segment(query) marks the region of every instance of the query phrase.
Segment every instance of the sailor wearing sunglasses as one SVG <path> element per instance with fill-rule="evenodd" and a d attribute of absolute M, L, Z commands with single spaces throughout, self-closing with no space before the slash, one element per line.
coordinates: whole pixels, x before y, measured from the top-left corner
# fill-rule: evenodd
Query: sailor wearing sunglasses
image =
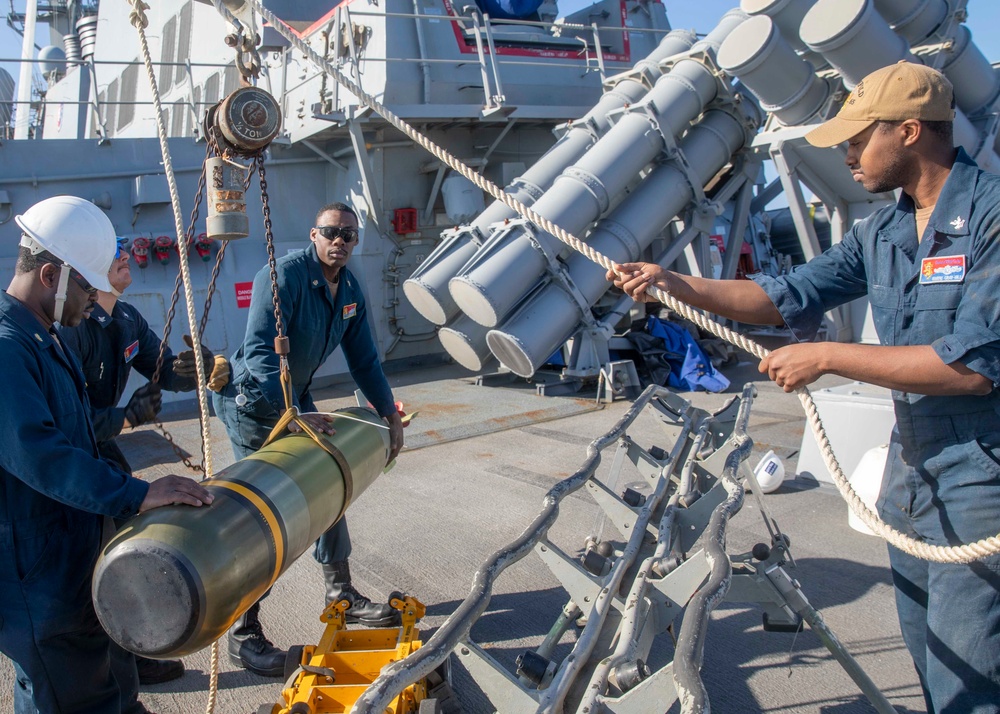
<path fill-rule="evenodd" d="M 332 419 L 318 414 L 309 388 L 315 373 L 338 346 L 342 348 L 353 380 L 390 427 L 391 461 L 403 446 L 402 422 L 391 393 L 366 316 L 366 302 L 357 280 L 345 266 L 359 240 L 358 219 L 353 209 L 341 202 L 321 207 L 309 232 L 311 246 L 278 258 L 275 268 L 284 329 L 291 346 L 289 365 L 294 402 L 307 421 L 320 432 L 333 433 Z M 270 267 L 264 266 L 254 279 L 245 340 L 231 359 L 232 382 L 213 397 L 216 412 L 225 424 L 236 457 L 241 459 L 260 449 L 284 409 L 278 358 L 273 347 L 277 333 L 273 305 Z M 398 612 L 385 603 L 373 602 L 353 589 L 348 563 L 352 545 L 344 518 L 318 539 L 313 556 L 323 565 L 327 602 L 349 596 L 353 604 L 346 612 L 347 622 L 359 622 L 372 628 L 398 625 Z M 258 616 L 260 604 L 254 605 L 229 631 L 229 652 L 232 663 L 264 676 L 283 676 L 286 655 L 265 638 Z M 293 432 L 301 430 L 294 422 L 287 427 Z"/>

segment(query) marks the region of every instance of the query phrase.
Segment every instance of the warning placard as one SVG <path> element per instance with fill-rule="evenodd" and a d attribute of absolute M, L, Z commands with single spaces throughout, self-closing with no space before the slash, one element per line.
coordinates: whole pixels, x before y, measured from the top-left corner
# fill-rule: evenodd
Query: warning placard
<path fill-rule="evenodd" d="M 249 308 L 251 301 L 252 287 L 253 283 L 251 281 L 247 282 L 239 282 L 235 283 L 235 289 L 237 305 L 238 308 Z"/>

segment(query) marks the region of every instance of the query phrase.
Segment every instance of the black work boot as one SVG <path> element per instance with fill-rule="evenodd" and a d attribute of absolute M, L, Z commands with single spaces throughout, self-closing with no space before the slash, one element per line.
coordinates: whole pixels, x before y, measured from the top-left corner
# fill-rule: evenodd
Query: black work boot
<path fill-rule="evenodd" d="M 183 675 L 185 670 L 183 664 L 180 660 L 155 660 L 136 655 L 135 659 L 139 683 L 144 685 L 165 683 L 179 678 Z"/>
<path fill-rule="evenodd" d="M 265 636 L 259 620 L 260 603 L 255 603 L 236 622 L 230 629 L 228 635 L 228 651 L 231 662 L 236 666 L 265 677 L 283 677 L 284 671 L 286 652 L 275 647 Z"/>
<path fill-rule="evenodd" d="M 374 603 L 360 593 L 352 586 L 348 560 L 322 565 L 326 589 L 326 598 L 328 603 L 347 598 L 352 603 L 346 612 L 346 622 L 362 624 L 368 627 L 396 627 L 401 625 L 401 613 L 387 604 Z"/>

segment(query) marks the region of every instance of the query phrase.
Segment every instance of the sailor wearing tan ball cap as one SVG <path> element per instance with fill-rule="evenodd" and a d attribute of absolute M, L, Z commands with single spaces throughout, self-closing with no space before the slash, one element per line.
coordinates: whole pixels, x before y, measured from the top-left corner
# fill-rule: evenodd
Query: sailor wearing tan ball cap
<path fill-rule="evenodd" d="M 879 121 L 899 121 L 908 120 L 953 122 L 955 116 L 952 84 L 941 73 L 924 65 L 902 61 L 880 69 L 867 76 L 855 87 L 836 116 L 807 134 L 806 140 L 817 147 L 831 147 L 849 140 Z"/>
<path fill-rule="evenodd" d="M 619 265 L 607 277 L 637 301 L 651 300 L 645 289 L 652 284 L 693 306 L 748 324 L 787 325 L 800 342 L 772 351 L 758 367 L 787 392 L 810 384 L 824 373 L 892 388 L 897 427 L 893 432 L 878 508 L 883 521 L 909 536 L 937 545 L 958 545 L 996 535 L 1000 507 L 1000 355 L 1000 177 L 981 171 L 963 149 L 953 147 L 953 90 L 941 73 L 919 64 L 901 62 L 869 74 L 856 87 L 836 116 L 805 135 L 818 148 L 847 143 L 846 162 L 855 180 L 871 193 L 903 192 L 897 203 L 880 209 L 850 229 L 839 244 L 785 276 L 752 275 L 750 280 L 719 281 L 680 275 L 648 262 Z M 929 563 L 888 546 L 902 635 L 915 663 L 929 712 L 1000 713 L 1000 556 L 991 556 L 970 565 Z M 880 345 L 812 342 L 828 310 L 867 296 Z"/>

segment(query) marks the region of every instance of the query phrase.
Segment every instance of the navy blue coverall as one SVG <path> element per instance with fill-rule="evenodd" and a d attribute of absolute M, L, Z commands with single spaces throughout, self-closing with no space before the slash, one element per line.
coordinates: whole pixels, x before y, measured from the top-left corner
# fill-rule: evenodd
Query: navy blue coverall
<path fill-rule="evenodd" d="M 328 288 L 314 244 L 304 250 L 291 252 L 277 260 L 277 279 L 284 329 L 290 344 L 289 366 L 294 403 L 302 413 L 317 411 L 309 390 L 314 374 L 338 346 L 342 347 L 352 378 L 381 417 L 386 417 L 396 412 L 391 391 L 379 361 L 377 350 L 366 316 L 366 302 L 356 278 L 345 267 L 340 270 L 339 288 L 334 301 Z M 277 422 L 284 407 L 278 358 L 274 351 L 274 339 L 277 333 L 272 301 L 270 270 L 266 265 L 255 275 L 244 342 L 230 360 L 232 377 L 228 385 L 213 396 L 214 409 L 225 425 L 237 459 L 242 459 L 260 448 Z M 323 565 L 348 559 L 352 548 L 345 518 L 341 519 L 317 540 L 314 556 Z M 235 399 L 242 394 L 246 402 L 240 407 Z"/>
<path fill-rule="evenodd" d="M 72 328 L 58 327 L 59 337 L 79 358 L 85 378 L 93 414 L 94 429 L 101 455 L 117 464 L 130 473 L 132 469 L 114 439 L 122 431 L 126 410 L 118 406 L 133 368 L 149 380 L 154 374 L 161 341 L 135 307 L 118 299 L 110 316 L 99 304 L 95 304 L 91 316 Z M 181 392 L 194 390 L 197 379 L 174 375 L 173 369 L 174 353 L 167 347 L 158 382 L 164 390 Z"/>
<path fill-rule="evenodd" d="M 1000 177 L 981 171 L 961 148 L 922 238 L 918 243 L 913 201 L 904 194 L 895 206 L 885 207 L 852 228 L 838 245 L 783 278 L 755 276 L 798 339 L 811 340 L 827 310 L 867 294 L 882 345 L 930 345 L 945 364 L 959 363 L 988 378 L 995 387 L 989 395 L 933 396 L 893 391 L 896 420 L 877 511 L 885 522 L 908 536 L 939 546 L 956 545 L 996 535 L 1000 528 L 1000 394 L 995 388 L 1000 381 Z M 888 546 L 901 629 L 921 681 L 929 713 L 996 714 L 1000 711 L 1000 555 L 991 556 L 969 565 L 940 564 L 921 560 Z"/>
<path fill-rule="evenodd" d="M 0 291 L 0 413 L 0 432 L 5 436 L 0 455 L 0 650 L 16 664 L 15 712 L 118 714 L 146 711 L 137 700 L 138 683 L 131 654 L 124 657 L 130 666 L 120 667 L 124 652 L 110 641 L 97 619 L 91 597 L 92 573 L 104 536 L 105 516 L 122 518 L 137 514 L 149 485 L 106 463 L 99 456 L 82 374 L 77 363 L 21 302 Z"/>

